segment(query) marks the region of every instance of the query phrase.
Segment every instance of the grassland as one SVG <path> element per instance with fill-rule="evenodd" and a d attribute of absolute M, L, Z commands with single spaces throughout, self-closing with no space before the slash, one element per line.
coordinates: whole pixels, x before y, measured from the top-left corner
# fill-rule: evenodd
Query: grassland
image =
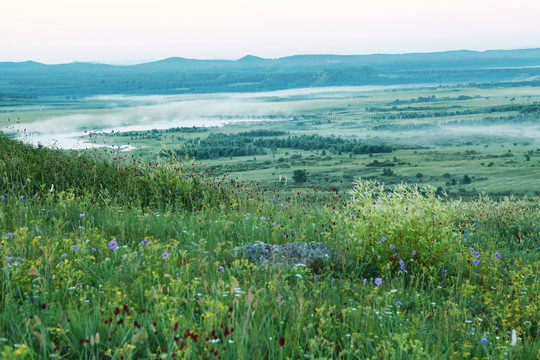
<path fill-rule="evenodd" d="M 540 281 L 540 214 L 538 198 L 498 198 L 473 196 L 467 201 L 458 200 L 457 195 L 478 193 L 485 186 L 491 194 L 513 193 L 534 196 L 537 186 L 538 156 L 534 122 L 522 118 L 534 109 L 535 89 L 434 88 L 375 92 L 354 97 L 280 99 L 299 107 L 285 119 L 190 131 L 97 135 L 111 144 L 131 143 L 139 148 L 132 153 L 103 150 L 67 152 L 26 145 L 0 134 L 0 338 L 0 358 L 13 359 L 288 359 L 531 359 L 540 358 Z M 199 160 L 155 156 L 163 149 L 184 149 L 184 140 L 205 139 L 212 133 L 239 134 L 262 128 L 294 134 L 337 135 L 346 139 L 389 144 L 395 149 L 390 153 L 355 154 L 280 148 L 263 155 Z M 258 241 L 277 245 L 293 241 L 323 242 L 339 254 L 330 261 L 309 265 L 258 266 L 235 256 L 234 247 Z M 398 126 L 408 124 L 444 122 L 475 119 L 476 133 L 461 131 L 451 138 L 447 129 L 430 128 L 423 137 Z M 430 112 L 477 109 L 479 114 L 407 119 L 372 119 L 389 113 Z M 485 108 L 522 104 L 514 110 L 503 108 L 492 115 L 504 129 L 487 135 Z M 394 105 L 396 98 L 405 101 L 435 94 L 437 98 L 469 96 L 465 99 Z M 307 183 L 295 184 L 292 173 L 302 168 L 309 172 Z M 399 129 L 376 130 L 376 125 L 390 125 Z M 456 196 L 446 198 L 437 186 Z M 22 119 L 30 113 L 9 113 Z M 395 175 L 382 175 L 384 169 L 390 169 Z M 430 109 L 410 111 L 407 106 Z M 373 180 L 385 180 L 386 188 Z M 463 184 L 464 174 L 472 182 Z M 412 186 L 397 185 L 404 180 Z M 233 165 L 245 168 L 235 172 Z"/>

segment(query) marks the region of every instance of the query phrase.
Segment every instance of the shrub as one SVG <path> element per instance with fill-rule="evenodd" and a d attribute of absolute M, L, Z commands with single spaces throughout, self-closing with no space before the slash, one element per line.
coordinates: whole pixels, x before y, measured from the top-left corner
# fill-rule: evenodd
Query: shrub
<path fill-rule="evenodd" d="M 386 191 L 384 185 L 374 181 L 358 179 L 351 193 L 351 197 L 348 212 L 343 220 L 349 232 L 346 246 L 351 254 L 358 257 L 360 261 L 375 262 L 380 269 L 387 267 L 391 270 L 408 269 L 419 265 L 425 267 L 435 265 L 443 260 L 443 256 L 450 253 L 459 243 L 459 236 L 452 227 L 458 201 L 446 202 L 436 195 L 436 190 L 430 186 L 408 186 L 404 184 L 397 185 L 392 191 Z"/>

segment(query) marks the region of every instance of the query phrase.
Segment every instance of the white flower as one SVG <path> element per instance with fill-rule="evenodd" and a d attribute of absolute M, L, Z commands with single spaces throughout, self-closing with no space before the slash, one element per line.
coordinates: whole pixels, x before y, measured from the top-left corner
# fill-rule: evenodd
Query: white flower
<path fill-rule="evenodd" d="M 512 329 L 511 336 L 511 346 L 515 346 L 517 343 L 517 331 L 514 329 Z"/>

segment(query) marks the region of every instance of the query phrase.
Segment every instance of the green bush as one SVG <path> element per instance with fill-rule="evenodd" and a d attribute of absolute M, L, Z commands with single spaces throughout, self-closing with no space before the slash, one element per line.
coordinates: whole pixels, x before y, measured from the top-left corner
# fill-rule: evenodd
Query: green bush
<path fill-rule="evenodd" d="M 436 195 L 436 189 L 430 186 L 419 187 L 402 184 L 389 191 L 385 190 L 384 185 L 376 182 L 358 179 L 352 192 L 349 208 L 343 220 L 349 232 L 348 239 L 346 245 L 349 253 L 357 257 L 361 261 L 376 263 L 380 269 L 398 270 L 411 269 L 419 266 L 426 267 L 439 264 L 446 254 L 451 254 L 459 243 L 460 235 L 453 228 L 453 221 L 459 201 L 446 202 Z"/>

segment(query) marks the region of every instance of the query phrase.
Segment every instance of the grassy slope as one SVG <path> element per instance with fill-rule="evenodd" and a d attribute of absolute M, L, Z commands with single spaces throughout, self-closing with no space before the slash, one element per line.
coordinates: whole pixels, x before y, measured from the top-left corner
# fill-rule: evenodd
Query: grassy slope
<path fill-rule="evenodd" d="M 107 166 L 104 162 L 43 149 L 35 149 L 1 138 L 0 169 L 4 197 L 0 201 L 0 253 L 3 271 L 0 280 L 0 351 L 6 358 L 32 358 L 105 359 L 176 358 L 319 358 L 366 359 L 480 358 L 531 359 L 539 356 L 539 307 L 538 209 L 516 199 L 498 203 L 484 199 L 460 206 L 460 220 L 453 219 L 455 247 L 427 268 L 406 258 L 408 273 L 385 266 L 398 260 L 390 255 L 368 260 L 346 246 L 354 243 L 358 252 L 369 235 L 354 227 L 356 213 L 349 204 L 329 198 L 325 204 L 310 201 L 310 192 L 286 199 L 252 189 L 238 189 L 224 183 L 209 183 L 199 175 L 190 175 L 199 179 L 203 207 L 176 207 L 162 203 L 158 196 L 144 204 L 136 197 L 127 197 L 118 190 L 139 190 L 130 182 L 110 186 L 108 201 L 95 201 L 94 183 L 87 179 L 82 188 L 76 170 L 90 163 L 95 170 L 106 166 L 112 177 L 134 165 L 129 161 Z M 232 256 L 232 247 L 256 241 L 277 244 L 294 241 L 321 241 L 342 251 L 346 256 L 321 267 L 288 266 L 260 268 Z M 170 172 L 169 164 L 154 164 L 153 174 L 174 177 L 176 187 L 194 180 Z M 50 178 L 25 178 L 31 174 L 45 174 L 56 164 L 64 164 L 53 173 L 57 186 L 50 194 Z M 380 218 L 380 230 L 397 224 L 388 218 Z M 226 189 L 228 202 L 214 201 L 222 189 Z M 147 185 L 160 190 L 160 178 L 156 176 Z M 412 222 L 408 235 L 414 237 L 420 223 Z M 517 329 L 517 346 L 511 346 L 511 329 Z M 382 278 L 382 286 L 374 285 L 375 278 Z M 479 252 L 476 258 L 469 248 Z"/>

